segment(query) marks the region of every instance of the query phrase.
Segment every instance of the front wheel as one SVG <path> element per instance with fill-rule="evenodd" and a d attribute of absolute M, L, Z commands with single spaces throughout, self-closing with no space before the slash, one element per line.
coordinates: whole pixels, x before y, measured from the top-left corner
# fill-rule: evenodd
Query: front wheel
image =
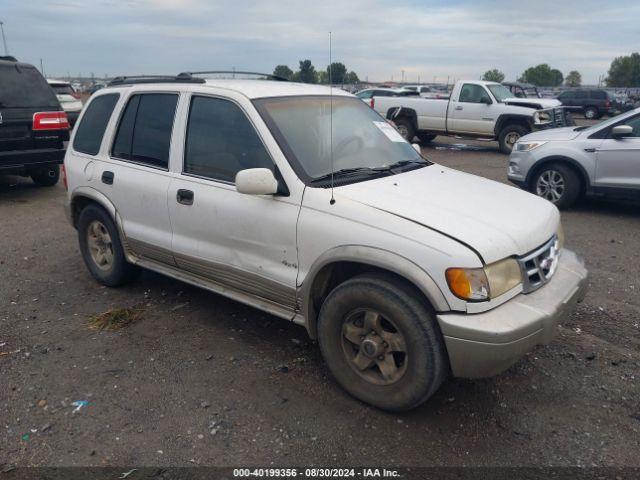
<path fill-rule="evenodd" d="M 595 107 L 586 107 L 584 111 L 584 115 L 585 119 L 590 119 L 590 120 L 599 118 L 600 116 L 598 109 Z"/>
<path fill-rule="evenodd" d="M 38 186 L 46 187 L 53 186 L 58 182 L 60 174 L 60 170 L 59 165 L 49 165 L 51 166 L 37 168 L 29 172 L 29 175 L 32 179 L 34 183 Z"/>
<path fill-rule="evenodd" d="M 393 120 L 397 130 L 403 138 L 407 141 L 411 143 L 415 135 L 415 131 L 414 127 L 412 123 L 409 119 L 405 118 L 398 118 L 397 120 Z"/>
<path fill-rule="evenodd" d="M 516 142 L 523 136 L 530 132 L 521 125 L 509 125 L 503 128 L 500 133 L 498 138 L 500 151 L 505 154 L 510 154 L 514 147 Z"/>
<path fill-rule="evenodd" d="M 535 194 L 550 201 L 560 209 L 567 208 L 574 204 L 580 195 L 581 187 L 579 178 L 573 170 L 565 165 L 557 164 L 552 164 L 543 167 L 536 173 L 532 181 L 532 189 Z"/>
<path fill-rule="evenodd" d="M 439 387 L 449 371 L 446 349 L 434 315 L 414 289 L 398 280 L 384 275 L 364 274 L 353 278 L 341 284 L 331 292 L 322 305 L 318 322 L 318 340 L 324 359 L 338 383 L 354 397 L 385 410 L 399 411 L 413 408 L 428 399 Z"/>

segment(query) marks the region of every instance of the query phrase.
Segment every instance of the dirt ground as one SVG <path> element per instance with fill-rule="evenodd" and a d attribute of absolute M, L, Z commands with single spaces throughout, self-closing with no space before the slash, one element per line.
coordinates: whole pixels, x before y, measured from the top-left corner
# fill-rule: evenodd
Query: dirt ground
<path fill-rule="evenodd" d="M 442 465 L 477 466 L 640 466 L 640 205 L 593 199 L 562 215 L 568 246 L 582 255 L 591 273 L 587 298 L 561 327 L 556 341 L 531 353 L 511 369 L 496 378 L 474 381 L 451 379 L 426 404 L 404 415 L 384 413 L 352 399 L 333 382 L 315 344 L 310 342 L 303 328 L 186 284 L 147 271 L 138 282 L 116 290 L 102 287 L 92 280 L 80 256 L 75 232 L 63 216 L 64 187 L 36 188 L 26 179 L 0 176 L 0 463 L 22 466 L 152 466 L 225 465 L 423 466 Z M 494 143 L 441 140 L 423 150 L 433 161 L 505 183 L 507 157 L 498 153 Z M 90 330 L 90 318 L 113 308 L 142 307 L 141 319 L 116 332 Z"/>

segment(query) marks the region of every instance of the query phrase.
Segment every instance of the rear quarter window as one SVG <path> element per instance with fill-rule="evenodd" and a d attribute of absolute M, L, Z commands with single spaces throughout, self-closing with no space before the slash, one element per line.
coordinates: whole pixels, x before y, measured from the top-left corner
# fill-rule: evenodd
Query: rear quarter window
<path fill-rule="evenodd" d="M 115 93 L 98 96 L 91 101 L 83 115 L 82 119 L 77 128 L 73 143 L 74 150 L 91 155 L 95 155 L 99 152 L 103 137 L 108 123 L 120 95 Z"/>
<path fill-rule="evenodd" d="M 0 108 L 33 108 L 52 107 L 59 108 L 59 104 L 53 91 L 41 74 L 34 67 L 15 63 L 0 63 Z"/>

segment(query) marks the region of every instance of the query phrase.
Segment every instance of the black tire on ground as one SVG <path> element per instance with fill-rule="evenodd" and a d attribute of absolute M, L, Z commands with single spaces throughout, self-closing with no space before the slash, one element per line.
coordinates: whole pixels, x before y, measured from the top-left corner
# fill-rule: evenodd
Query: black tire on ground
<path fill-rule="evenodd" d="M 106 286 L 115 287 L 122 285 L 134 279 L 139 272 L 139 268 L 127 262 L 117 229 L 109 214 L 102 208 L 94 204 L 90 204 L 83 209 L 79 216 L 77 227 L 80 248 L 83 259 L 92 276 L 100 283 Z M 90 243 L 90 237 L 96 237 L 89 229 L 97 226 L 99 230 L 110 238 L 110 244 L 105 245 L 105 251 L 108 251 L 111 261 L 102 266 L 93 258 Z"/>
<path fill-rule="evenodd" d="M 575 204 L 579 197 L 582 189 L 580 178 L 572 168 L 559 162 L 545 165 L 537 171 L 531 181 L 530 190 L 535 194 L 550 201 L 560 209 L 565 209 Z"/>
<path fill-rule="evenodd" d="M 409 142 L 411 142 L 415 136 L 415 130 L 413 124 L 411 120 L 405 117 L 401 117 L 393 120 L 399 133 Z"/>
<path fill-rule="evenodd" d="M 58 182 L 60 174 L 60 170 L 59 165 L 49 165 L 51 166 L 41 167 L 29 171 L 29 175 L 37 186 L 47 187 L 50 186 L 54 186 Z"/>
<path fill-rule="evenodd" d="M 338 383 L 354 397 L 384 410 L 399 411 L 411 409 L 428 399 L 439 387 L 449 372 L 448 359 L 443 339 L 433 312 L 413 287 L 394 277 L 381 274 L 363 274 L 348 280 L 337 287 L 328 295 L 321 308 L 318 321 L 318 338 L 321 351 L 328 366 Z M 355 365 L 354 359 L 365 351 L 365 339 L 385 338 L 382 348 L 395 351 L 381 355 L 369 352 L 366 359 L 374 363 L 363 370 Z M 400 373 L 398 377 L 386 383 L 379 365 L 390 358 Z M 376 335 L 368 326 L 367 315 L 379 313 L 378 322 L 384 328 Z M 401 333 L 405 354 L 398 351 L 400 347 L 390 348 L 389 344 L 397 344 L 389 334 L 389 330 Z M 351 329 L 343 330 L 346 325 L 364 333 L 368 336 L 355 335 L 356 341 L 361 342 L 359 346 L 346 340 L 346 331 L 353 333 Z M 358 315 L 362 315 L 362 331 L 355 322 L 359 321 Z"/>
<path fill-rule="evenodd" d="M 518 124 L 510 124 L 503 127 L 499 134 L 498 138 L 500 151 L 505 154 L 510 154 L 515 143 L 519 138 L 529 133 L 529 130 L 523 126 Z"/>
<path fill-rule="evenodd" d="M 431 142 L 435 139 L 437 135 L 433 134 L 422 133 L 418 133 L 418 135 L 417 135 L 419 139 L 421 144 L 425 145 Z"/>
<path fill-rule="evenodd" d="M 584 108 L 584 115 L 585 119 L 597 119 L 601 117 L 601 115 L 598 108 L 594 106 L 589 106 Z"/>

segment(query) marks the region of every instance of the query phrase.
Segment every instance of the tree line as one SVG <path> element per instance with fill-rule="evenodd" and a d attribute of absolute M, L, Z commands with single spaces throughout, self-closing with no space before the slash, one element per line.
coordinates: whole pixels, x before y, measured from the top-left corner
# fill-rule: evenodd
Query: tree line
<path fill-rule="evenodd" d="M 561 71 L 552 67 L 547 64 L 541 64 L 526 69 L 517 81 L 527 83 L 542 87 L 555 87 L 563 85 L 571 87 L 579 87 L 582 83 L 582 79 L 581 74 L 575 70 L 569 72 L 565 78 Z M 630 55 L 615 58 L 612 62 L 605 81 L 608 87 L 640 87 L 640 53 L 635 52 Z M 504 81 L 505 77 L 504 73 L 497 69 L 491 69 L 484 73 L 483 80 L 499 82 Z"/>
<path fill-rule="evenodd" d="M 356 73 L 352 71 L 348 71 L 347 67 L 341 62 L 333 62 L 324 70 L 317 71 L 310 60 L 300 60 L 298 70 L 294 72 L 286 65 L 279 65 L 275 67 L 273 74 L 288 80 L 305 83 L 319 84 L 328 84 L 330 79 L 332 84 L 354 84 L 360 81 Z"/>

